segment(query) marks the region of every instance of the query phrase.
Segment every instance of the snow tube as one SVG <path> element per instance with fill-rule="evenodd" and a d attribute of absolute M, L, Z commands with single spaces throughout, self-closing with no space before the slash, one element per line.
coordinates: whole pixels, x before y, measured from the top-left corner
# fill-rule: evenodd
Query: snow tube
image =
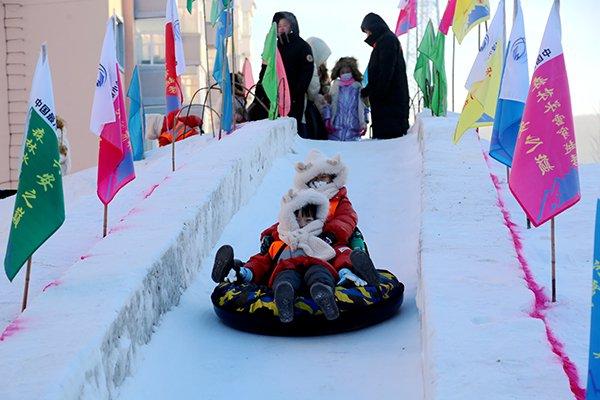
<path fill-rule="evenodd" d="M 335 292 L 341 317 L 333 321 L 327 321 L 316 304 L 309 296 L 300 296 L 296 297 L 294 322 L 286 324 L 280 322 L 272 291 L 269 287 L 248 283 L 221 283 L 215 289 L 211 297 L 216 313 L 223 323 L 237 330 L 268 335 L 287 336 L 306 336 L 330 334 L 360 329 L 384 321 L 397 313 L 403 301 L 404 286 L 391 272 L 384 270 L 378 270 L 381 278 L 380 286 L 351 287 L 337 286 Z"/>

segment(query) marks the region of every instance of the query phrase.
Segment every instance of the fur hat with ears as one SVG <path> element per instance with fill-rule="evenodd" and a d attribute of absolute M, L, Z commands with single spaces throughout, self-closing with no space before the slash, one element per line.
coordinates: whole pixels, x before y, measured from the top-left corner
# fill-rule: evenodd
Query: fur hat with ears
<path fill-rule="evenodd" d="M 322 231 L 323 226 L 329 210 L 329 198 L 313 189 L 308 189 L 297 191 L 290 189 L 288 193 L 283 197 L 278 220 L 278 232 L 281 240 L 294 249 L 302 249 L 309 256 L 325 260 L 329 260 L 335 256 L 335 250 L 329 245 L 321 239 L 317 237 Z M 296 218 L 295 211 L 299 210 L 307 205 L 312 205 L 316 206 L 316 213 L 315 220 L 300 228 Z"/>
<path fill-rule="evenodd" d="M 339 154 L 331 158 L 328 158 L 318 150 L 314 149 L 308 153 L 305 162 L 299 162 L 295 165 L 296 173 L 294 180 L 294 185 L 295 189 L 300 190 L 309 188 L 308 183 L 317 176 L 324 173 L 334 176 L 333 182 L 316 189 L 321 193 L 325 194 L 328 198 L 332 198 L 340 189 L 346 185 L 348 170 L 347 166 L 343 163 Z"/>

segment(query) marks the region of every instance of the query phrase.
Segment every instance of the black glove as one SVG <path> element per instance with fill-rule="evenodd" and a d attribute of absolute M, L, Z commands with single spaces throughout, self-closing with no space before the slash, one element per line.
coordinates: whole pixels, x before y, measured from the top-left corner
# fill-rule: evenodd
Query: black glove
<path fill-rule="evenodd" d="M 272 245 L 273 241 L 273 237 L 269 235 L 265 235 L 262 239 L 260 249 L 260 253 L 264 255 L 268 253 L 271 245 Z"/>
<path fill-rule="evenodd" d="M 318 237 L 320 238 L 328 244 L 331 245 L 333 245 L 336 241 L 335 235 L 329 232 L 322 232 Z"/>

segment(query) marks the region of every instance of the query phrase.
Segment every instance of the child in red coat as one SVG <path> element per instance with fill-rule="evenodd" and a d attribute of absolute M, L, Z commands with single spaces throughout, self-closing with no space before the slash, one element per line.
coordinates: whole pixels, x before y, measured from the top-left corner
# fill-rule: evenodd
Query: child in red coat
<path fill-rule="evenodd" d="M 330 200 L 329 212 L 320 236 L 336 250 L 336 257 L 330 261 L 341 277 L 340 284 L 350 281 L 358 286 L 362 286 L 366 283 L 376 286 L 379 282 L 379 276 L 373 263 L 366 251 L 366 247 L 357 226 L 358 217 L 347 195 L 347 190 L 345 186 L 349 171 L 339 155 L 329 159 L 319 151 L 313 149 L 308 155 L 306 161 L 297 163 L 295 167 L 297 172 L 294 179 L 294 185 L 296 190 L 311 188 L 327 196 Z M 265 253 L 273 240 L 279 240 L 275 224 L 261 233 L 261 253 Z M 357 272 L 356 276 L 352 271 Z"/>
<path fill-rule="evenodd" d="M 335 250 L 320 237 L 329 207 L 329 201 L 324 195 L 312 189 L 306 189 L 299 191 L 290 191 L 283 199 L 278 222 L 275 226 L 278 236 L 265 254 L 256 254 L 243 266 L 238 265 L 236 273 L 243 281 L 253 281 L 260 284 L 268 279 L 268 283 L 273 289 L 280 320 L 285 323 L 292 322 L 294 315 L 295 294 L 305 283 L 311 296 L 329 320 L 336 319 L 339 313 L 334 294 L 335 283 L 339 277 L 336 268 L 326 261 L 336 256 Z M 233 249 L 229 246 L 222 246 L 217 253 L 213 270 L 213 280 L 219 282 L 224 280 L 234 266 Z M 231 280 L 237 280 L 237 276 Z"/>

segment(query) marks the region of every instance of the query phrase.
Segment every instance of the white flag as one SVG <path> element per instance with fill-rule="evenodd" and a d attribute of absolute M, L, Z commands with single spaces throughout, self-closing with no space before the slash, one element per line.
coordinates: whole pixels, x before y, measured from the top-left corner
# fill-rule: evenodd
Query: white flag
<path fill-rule="evenodd" d="M 116 118 L 114 109 L 113 100 L 117 93 L 118 88 L 117 79 L 117 62 L 113 20 L 111 16 L 106 25 L 106 31 L 102 48 L 98 70 L 98 74 L 91 115 L 90 130 L 99 137 L 105 123 L 114 122 Z"/>
<path fill-rule="evenodd" d="M 529 86 L 529 82 L 527 50 L 525 35 L 524 20 L 520 0 L 516 0 L 516 14 L 509 41 L 506 60 L 499 98 L 525 103 L 527 97 Z"/>

